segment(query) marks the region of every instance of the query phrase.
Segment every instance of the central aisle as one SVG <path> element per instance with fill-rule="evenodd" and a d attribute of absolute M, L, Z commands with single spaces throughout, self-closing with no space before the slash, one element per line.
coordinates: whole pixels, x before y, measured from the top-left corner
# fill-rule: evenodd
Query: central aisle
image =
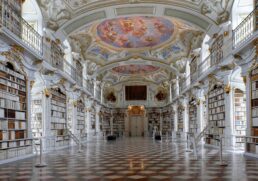
<path fill-rule="evenodd" d="M 84 148 L 84 153 L 77 153 L 77 148 L 61 150 L 46 155 L 46 163 L 49 165 L 43 169 L 35 168 L 36 158 L 31 158 L 0 166 L 0 180 L 17 180 L 15 179 L 28 180 L 73 180 L 193 180 L 242 180 L 254 180 L 258 178 L 258 160 L 253 160 L 244 158 L 240 155 L 229 153 L 224 154 L 229 165 L 226 167 L 221 167 L 217 165 L 218 161 L 218 157 L 217 150 L 204 148 L 202 150 L 202 158 L 197 161 L 193 161 L 193 157 L 192 153 L 186 153 L 184 144 L 155 142 L 149 138 L 126 138 L 111 142 L 107 142 L 102 140 L 95 143 L 87 143 L 87 148 Z M 248 178 L 246 174 L 248 172 Z"/>

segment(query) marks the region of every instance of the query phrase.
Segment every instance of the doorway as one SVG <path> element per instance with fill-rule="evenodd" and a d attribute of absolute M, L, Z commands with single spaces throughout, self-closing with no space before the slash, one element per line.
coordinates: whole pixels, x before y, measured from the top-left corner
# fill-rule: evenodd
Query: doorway
<path fill-rule="evenodd" d="M 131 116 L 130 119 L 130 132 L 132 137 L 143 136 L 144 132 L 143 117 L 144 116 Z"/>

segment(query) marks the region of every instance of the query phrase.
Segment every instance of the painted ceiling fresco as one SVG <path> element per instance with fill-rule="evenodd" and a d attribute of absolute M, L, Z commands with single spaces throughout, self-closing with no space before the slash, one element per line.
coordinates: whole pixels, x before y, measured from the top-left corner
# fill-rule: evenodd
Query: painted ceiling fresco
<path fill-rule="evenodd" d="M 97 36 L 104 42 L 114 47 L 119 48 L 140 48 L 157 46 L 165 42 L 171 38 L 173 34 L 174 30 L 174 25 L 171 21 L 161 17 L 154 17 L 138 16 L 133 17 L 125 17 L 112 19 L 103 21 L 102 23 L 97 26 Z"/>
<path fill-rule="evenodd" d="M 152 73 L 160 69 L 160 68 L 155 66 L 149 65 L 139 65 L 134 64 L 130 65 L 124 65 L 113 68 L 112 71 L 119 74 L 126 75 L 132 75 L 147 74 Z"/>

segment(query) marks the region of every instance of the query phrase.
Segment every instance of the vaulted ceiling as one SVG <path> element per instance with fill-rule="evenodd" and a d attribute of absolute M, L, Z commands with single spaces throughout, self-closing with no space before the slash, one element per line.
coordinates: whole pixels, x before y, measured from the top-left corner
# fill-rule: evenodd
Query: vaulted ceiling
<path fill-rule="evenodd" d="M 151 82 L 157 84 L 165 82 L 172 79 L 177 75 L 181 75 L 184 71 L 186 62 L 191 57 L 191 52 L 201 46 L 205 34 L 211 35 L 218 30 L 218 25 L 228 20 L 233 2 L 233 0 L 127 0 L 37 0 L 40 6 L 47 27 L 53 30 L 58 37 L 62 40 L 68 39 L 73 52 L 80 54 L 84 60 L 88 62 L 88 72 L 91 76 L 114 85 L 124 82 L 137 81 Z"/>

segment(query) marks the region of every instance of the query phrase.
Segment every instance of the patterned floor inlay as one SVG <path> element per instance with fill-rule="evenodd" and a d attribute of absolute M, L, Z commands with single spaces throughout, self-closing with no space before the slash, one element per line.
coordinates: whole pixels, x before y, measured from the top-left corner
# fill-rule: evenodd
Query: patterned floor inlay
<path fill-rule="evenodd" d="M 224 153 L 224 159 L 228 164 L 227 168 L 219 166 L 218 150 L 210 148 L 203 148 L 199 152 L 199 160 L 195 161 L 192 153 L 185 152 L 185 143 L 177 143 L 155 142 L 148 138 L 125 138 L 112 142 L 101 141 L 97 144 L 92 142 L 87 144 L 82 153 L 77 153 L 77 148 L 73 148 L 55 151 L 44 155 L 44 161 L 48 164 L 47 167 L 41 168 L 33 167 L 38 161 L 38 157 L 29 158 L 8 164 L 0 165 L 0 181 L 5 181 L 20 180 L 25 181 L 30 180 L 34 181 L 39 180 L 61 181 L 65 180 L 70 181 L 76 180 L 97 181 L 101 181 L 105 180 L 110 181 L 120 181 L 124 180 L 133 181 L 179 181 L 183 180 L 196 181 L 258 181 L 258 159 L 246 158 L 239 154 L 228 152 Z"/>

